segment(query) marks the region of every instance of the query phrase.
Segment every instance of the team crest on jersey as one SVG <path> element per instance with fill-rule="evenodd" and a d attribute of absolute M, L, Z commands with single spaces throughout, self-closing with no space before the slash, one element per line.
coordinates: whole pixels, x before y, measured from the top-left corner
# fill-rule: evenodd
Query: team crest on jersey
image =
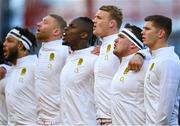
<path fill-rule="evenodd" d="M 83 64 L 83 58 L 79 58 L 78 63 L 77 61 L 77 65 L 74 71 L 75 73 L 79 73 L 79 66 Z"/>
<path fill-rule="evenodd" d="M 106 53 L 108 53 L 111 49 L 111 44 L 109 44 L 106 49 Z M 104 58 L 106 60 L 108 60 L 108 54 L 106 54 Z"/>
<path fill-rule="evenodd" d="M 21 76 L 24 76 L 25 75 L 27 70 L 25 69 L 27 68 L 22 68 L 21 72 Z"/>
<path fill-rule="evenodd" d="M 126 67 L 123 73 L 124 74 L 128 74 L 129 70 L 128 67 Z"/>
<path fill-rule="evenodd" d="M 49 60 L 50 61 L 54 61 L 55 59 L 55 55 L 52 51 L 52 53 L 50 53 Z"/>
<path fill-rule="evenodd" d="M 150 72 L 154 67 L 154 63 L 152 63 L 150 67 Z"/>
<path fill-rule="evenodd" d="M 83 58 L 79 58 L 77 65 L 79 66 L 80 65 L 83 63 Z"/>
<path fill-rule="evenodd" d="M 120 81 L 123 82 L 124 82 L 125 77 L 124 76 L 128 74 L 129 70 L 128 67 L 126 67 L 123 73 L 123 76 L 120 77 Z"/>
<path fill-rule="evenodd" d="M 147 75 L 147 80 L 150 81 L 150 74 Z"/>
<path fill-rule="evenodd" d="M 106 53 L 108 53 L 111 49 L 111 44 L 109 44 L 106 49 Z"/>
<path fill-rule="evenodd" d="M 120 81 L 123 82 L 124 82 L 124 76 L 122 76 L 121 78 L 120 76 Z"/>
<path fill-rule="evenodd" d="M 50 69 L 52 69 L 52 64 L 50 62 L 48 65 L 49 70 Z"/>

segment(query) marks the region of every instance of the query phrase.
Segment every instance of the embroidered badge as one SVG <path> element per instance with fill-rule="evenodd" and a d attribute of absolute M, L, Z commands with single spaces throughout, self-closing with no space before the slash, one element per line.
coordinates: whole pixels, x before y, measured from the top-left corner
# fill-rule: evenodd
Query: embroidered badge
<path fill-rule="evenodd" d="M 154 67 L 154 63 L 152 63 L 150 67 L 150 72 Z"/>
<path fill-rule="evenodd" d="M 124 74 L 128 74 L 129 70 L 128 67 L 126 67 L 123 73 Z"/>
<path fill-rule="evenodd" d="M 83 58 L 79 58 L 77 65 L 79 66 L 80 65 L 83 63 Z"/>
<path fill-rule="evenodd" d="M 79 66 L 83 64 L 83 58 L 79 58 L 78 63 L 77 61 L 77 65 L 74 71 L 76 73 L 80 72 L 79 71 Z"/>
<path fill-rule="evenodd" d="M 22 68 L 21 72 L 21 76 L 24 76 L 26 73 L 26 68 Z"/>
<path fill-rule="evenodd" d="M 108 54 L 107 54 L 111 49 L 111 44 L 109 44 L 106 49 L 106 54 L 104 58 L 106 60 L 108 60 Z"/>
<path fill-rule="evenodd" d="M 55 59 L 55 54 L 54 53 L 50 53 L 49 60 L 50 61 L 54 61 Z"/>
<path fill-rule="evenodd" d="M 123 82 L 124 82 L 124 77 L 122 77 L 124 76 L 120 77 L 120 81 Z"/>
<path fill-rule="evenodd" d="M 106 53 L 108 53 L 111 49 L 111 44 L 109 44 L 106 49 Z"/>
<path fill-rule="evenodd" d="M 150 81 L 150 74 L 147 75 L 147 80 Z"/>
<path fill-rule="evenodd" d="M 52 69 L 52 64 L 49 63 L 48 66 L 49 69 Z"/>
<path fill-rule="evenodd" d="M 125 75 L 127 75 L 129 71 L 128 67 L 126 67 L 123 73 Z M 120 79 L 121 82 L 124 82 L 125 77 L 123 76 L 121 76 Z"/>
<path fill-rule="evenodd" d="M 104 60 L 108 60 L 108 55 L 106 54 L 104 58 Z"/>

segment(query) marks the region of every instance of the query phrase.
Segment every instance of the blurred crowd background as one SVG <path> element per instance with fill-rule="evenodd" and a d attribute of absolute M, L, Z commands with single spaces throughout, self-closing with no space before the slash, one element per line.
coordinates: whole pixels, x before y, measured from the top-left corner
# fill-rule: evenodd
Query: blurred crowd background
<path fill-rule="evenodd" d="M 30 28 L 35 34 L 36 27 L 36 23 L 41 20 L 41 18 L 51 13 L 59 14 L 66 19 L 68 23 L 73 19 L 80 16 L 87 16 L 93 18 L 95 13 L 101 5 L 115 5 L 122 9 L 124 16 L 124 22 L 122 26 L 126 23 L 131 23 L 139 26 L 143 28 L 144 21 L 144 17 L 154 14 L 160 14 L 168 16 L 173 19 L 173 31 L 169 40 L 170 44 L 175 46 L 175 50 L 180 57 L 180 0 L 0 0 L 0 42 L 3 42 L 5 37 L 7 33 L 10 29 L 15 26 L 22 26 Z"/>

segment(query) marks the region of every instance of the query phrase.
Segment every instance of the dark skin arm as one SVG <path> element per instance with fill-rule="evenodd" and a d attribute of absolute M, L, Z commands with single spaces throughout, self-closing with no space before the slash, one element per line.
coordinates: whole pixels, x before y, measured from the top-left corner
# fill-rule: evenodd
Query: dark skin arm
<path fill-rule="evenodd" d="M 0 67 L 0 80 L 4 78 L 7 71 L 6 70 L 4 67 Z"/>

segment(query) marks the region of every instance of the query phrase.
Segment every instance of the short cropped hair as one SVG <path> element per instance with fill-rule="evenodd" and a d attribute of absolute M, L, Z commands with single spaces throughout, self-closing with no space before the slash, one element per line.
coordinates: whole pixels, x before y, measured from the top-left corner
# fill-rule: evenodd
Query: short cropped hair
<path fill-rule="evenodd" d="M 172 31 L 172 19 L 168 17 L 161 15 L 150 15 L 152 16 L 148 16 L 143 20 L 148 21 L 152 21 L 155 26 L 156 27 L 164 29 L 166 33 L 166 38 L 168 38 Z"/>
<path fill-rule="evenodd" d="M 67 25 L 66 21 L 60 16 L 55 14 L 50 14 L 49 16 L 53 17 L 57 22 L 59 27 L 60 27 L 60 30 L 64 30 L 64 29 Z"/>
<path fill-rule="evenodd" d="M 110 14 L 111 18 L 115 20 L 117 24 L 117 28 L 120 29 L 122 23 L 123 17 L 122 10 L 115 6 L 111 5 L 104 5 L 100 7 L 99 10 L 102 10 L 108 12 Z"/>

